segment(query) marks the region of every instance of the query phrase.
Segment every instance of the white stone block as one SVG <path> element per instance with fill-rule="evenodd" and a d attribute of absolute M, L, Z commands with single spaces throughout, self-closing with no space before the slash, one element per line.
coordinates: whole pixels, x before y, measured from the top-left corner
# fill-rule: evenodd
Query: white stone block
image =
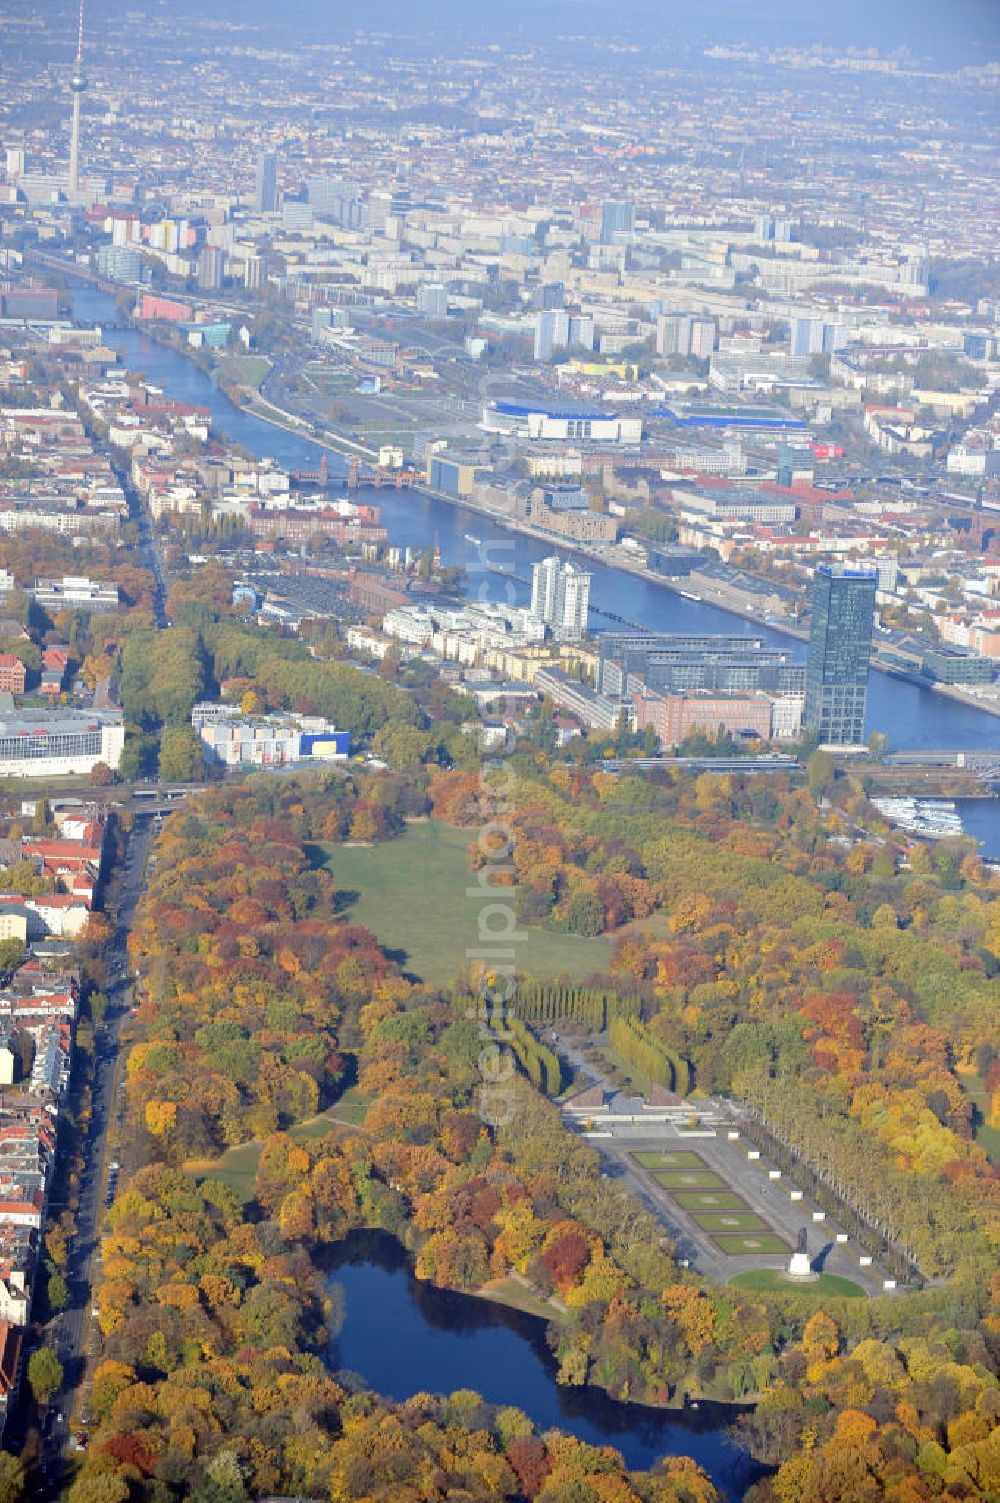
<path fill-rule="evenodd" d="M 750 1149 L 747 1153 L 748 1160 L 759 1160 L 761 1156 L 760 1150 Z"/>
<path fill-rule="evenodd" d="M 813 1211 L 812 1216 L 813 1222 L 821 1222 L 826 1220 L 826 1213 L 823 1211 Z"/>
<path fill-rule="evenodd" d="M 781 1177 L 781 1170 L 772 1169 L 768 1171 L 770 1181 L 771 1180 L 779 1180 Z"/>
<path fill-rule="evenodd" d="M 874 1259 L 869 1255 L 859 1255 L 859 1267 L 871 1267 Z"/>
<path fill-rule="evenodd" d="M 896 1289 L 896 1279 L 885 1279 L 883 1282 L 883 1289 L 887 1291 Z"/>
<path fill-rule="evenodd" d="M 727 1134 L 728 1141 L 738 1141 L 739 1137 L 738 1131 L 734 1131 L 730 1130 Z"/>
<path fill-rule="evenodd" d="M 836 1233 L 836 1242 L 839 1244 L 846 1244 L 849 1239 L 848 1234 L 844 1233 Z"/>
<path fill-rule="evenodd" d="M 803 1192 L 800 1190 L 792 1190 L 790 1193 L 790 1199 L 794 1202 L 803 1200 Z"/>

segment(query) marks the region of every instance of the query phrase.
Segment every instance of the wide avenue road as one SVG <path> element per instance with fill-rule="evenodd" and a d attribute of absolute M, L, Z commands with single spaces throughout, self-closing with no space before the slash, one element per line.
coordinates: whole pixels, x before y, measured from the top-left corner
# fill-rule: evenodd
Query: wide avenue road
<path fill-rule="evenodd" d="M 102 1024 L 95 1031 L 95 1058 L 91 1115 L 85 1147 L 85 1165 L 76 1219 L 78 1231 L 71 1244 L 67 1275 L 72 1303 L 59 1319 L 57 1349 L 64 1368 L 64 1385 L 49 1407 L 54 1418 L 45 1441 L 45 1493 L 55 1497 L 61 1489 L 79 1417 L 79 1394 L 88 1374 L 88 1345 L 96 1328 L 92 1313 L 92 1292 L 96 1276 L 101 1224 L 109 1191 L 108 1137 L 119 1108 L 119 1047 L 122 1024 L 133 1004 L 127 942 L 142 884 L 154 821 L 136 811 L 135 825 L 127 841 L 124 863 L 110 889 L 108 907 L 116 922 L 107 953 L 109 1006 Z"/>

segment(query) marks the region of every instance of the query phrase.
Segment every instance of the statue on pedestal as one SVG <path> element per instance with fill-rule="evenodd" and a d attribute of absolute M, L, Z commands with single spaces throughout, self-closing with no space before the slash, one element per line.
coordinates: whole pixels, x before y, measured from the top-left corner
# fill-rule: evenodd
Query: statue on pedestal
<path fill-rule="evenodd" d="M 796 1248 L 792 1255 L 786 1275 L 787 1278 L 797 1280 L 812 1280 L 817 1277 L 812 1270 L 807 1249 L 807 1235 L 806 1228 L 801 1228 L 798 1234 Z"/>

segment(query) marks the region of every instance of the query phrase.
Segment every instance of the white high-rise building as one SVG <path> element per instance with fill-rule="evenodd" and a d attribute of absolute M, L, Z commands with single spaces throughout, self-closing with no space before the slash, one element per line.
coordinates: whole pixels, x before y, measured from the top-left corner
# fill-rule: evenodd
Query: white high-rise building
<path fill-rule="evenodd" d="M 425 283 L 417 289 L 416 298 L 416 305 L 417 311 L 431 318 L 440 319 L 448 317 L 448 290 L 442 283 Z"/>
<path fill-rule="evenodd" d="M 699 359 L 709 359 L 713 353 L 716 336 L 716 324 L 714 319 L 681 314 L 666 314 L 659 317 L 657 321 L 656 346 L 658 354 L 665 355 L 693 356 Z"/>
<path fill-rule="evenodd" d="M 564 569 L 561 608 L 561 619 L 556 628 L 561 634 L 574 638 L 586 636 L 589 614 L 589 598 L 592 575 L 567 564 Z"/>
<path fill-rule="evenodd" d="M 258 157 L 254 201 L 255 208 L 260 212 L 273 213 L 277 211 L 279 200 L 277 176 L 277 155 L 273 150 L 263 150 Z"/>
<path fill-rule="evenodd" d="M 805 316 L 791 318 L 790 324 L 790 352 L 793 357 L 804 357 L 822 353 L 832 353 L 848 342 L 850 331 L 844 324 L 828 323 L 824 319 Z"/>
<path fill-rule="evenodd" d="M 824 352 L 824 321 L 820 318 L 796 317 L 791 320 L 790 335 L 790 352 L 793 357 L 805 357 Z"/>
<path fill-rule="evenodd" d="M 548 360 L 556 350 L 565 348 L 569 342 L 570 317 L 565 309 L 553 309 L 540 312 L 535 315 L 534 340 L 534 360 L 539 361 Z"/>
<path fill-rule="evenodd" d="M 592 315 L 571 315 L 568 320 L 567 341 L 570 346 L 577 346 L 588 351 L 594 349 L 595 337 L 595 321 Z"/>
<path fill-rule="evenodd" d="M 559 636 L 578 638 L 586 634 L 588 622 L 591 575 L 571 564 L 565 564 L 554 554 L 533 565 L 530 616 L 550 627 Z"/>
<path fill-rule="evenodd" d="M 535 620 L 548 624 L 553 624 L 555 615 L 556 587 L 558 572 L 561 566 L 560 561 L 557 556 L 550 556 L 535 564 L 532 570 L 532 591 L 530 613 Z"/>

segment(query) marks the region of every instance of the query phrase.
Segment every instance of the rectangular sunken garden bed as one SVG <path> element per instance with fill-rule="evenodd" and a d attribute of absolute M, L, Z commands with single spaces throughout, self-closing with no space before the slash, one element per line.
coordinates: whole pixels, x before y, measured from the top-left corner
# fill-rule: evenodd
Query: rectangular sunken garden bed
<path fill-rule="evenodd" d="M 788 1254 L 788 1244 L 772 1232 L 763 1232 L 736 1234 L 714 1234 L 713 1239 L 722 1251 L 728 1255 L 733 1256 L 756 1254 Z"/>
<path fill-rule="evenodd" d="M 698 1168 L 651 1171 L 657 1182 L 670 1192 L 700 1189 L 729 1189 L 726 1181 L 716 1172 L 706 1167 Z"/>
<path fill-rule="evenodd" d="M 666 1149 L 662 1150 L 645 1150 L 636 1152 L 633 1156 L 643 1168 L 655 1170 L 684 1169 L 697 1169 L 706 1167 L 702 1158 L 693 1151 L 685 1149 Z"/>
<path fill-rule="evenodd" d="M 683 1209 L 693 1212 L 712 1213 L 726 1211 L 746 1212 L 749 1208 L 739 1195 L 729 1189 L 715 1190 L 683 1191 L 676 1192 L 673 1197 Z"/>
<path fill-rule="evenodd" d="M 741 1210 L 734 1208 L 728 1211 L 694 1214 L 693 1219 L 701 1229 L 711 1234 L 744 1233 L 771 1232 L 772 1228 L 764 1219 L 749 1209 Z"/>

